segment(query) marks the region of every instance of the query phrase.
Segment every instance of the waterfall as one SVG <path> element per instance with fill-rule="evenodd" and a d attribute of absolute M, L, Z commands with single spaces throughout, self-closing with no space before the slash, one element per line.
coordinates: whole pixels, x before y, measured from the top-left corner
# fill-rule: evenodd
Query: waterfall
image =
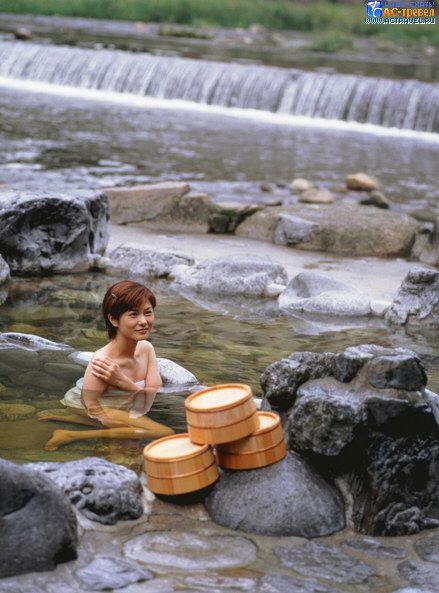
<path fill-rule="evenodd" d="M 411 80 L 392 80 L 350 75 L 320 73 L 256 65 L 232 64 L 174 57 L 162 57 L 145 54 L 133 54 L 121 51 L 99 50 L 15 42 L 0 42 L 0 77 L 35 81 L 53 84 L 165 99 L 176 99 L 208 105 L 260 110 L 267 112 L 371 124 L 427 132 L 439 132 L 439 85 Z"/>

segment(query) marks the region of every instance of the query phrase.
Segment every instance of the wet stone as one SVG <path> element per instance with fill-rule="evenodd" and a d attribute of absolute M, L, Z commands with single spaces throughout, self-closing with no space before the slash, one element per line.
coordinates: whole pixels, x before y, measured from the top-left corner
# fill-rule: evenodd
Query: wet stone
<path fill-rule="evenodd" d="M 251 592 L 255 591 L 257 582 L 256 579 L 239 577 L 232 577 L 215 574 L 203 574 L 199 575 L 192 575 L 183 579 L 182 582 L 186 585 L 194 589 L 205 589 L 210 591 L 215 590 L 224 591 L 228 591 L 232 590 L 242 592 Z"/>
<path fill-rule="evenodd" d="M 349 549 L 365 553 L 371 556 L 379 558 L 398 559 L 402 559 L 406 557 L 406 553 L 403 549 L 391 546 L 387 546 L 371 538 L 352 538 L 344 541 L 343 546 Z"/>
<path fill-rule="evenodd" d="M 301 574 L 319 579 L 321 578 L 338 583 L 362 583 L 375 574 L 372 568 L 366 564 L 347 555 L 342 552 L 334 545 L 312 541 L 310 541 L 302 545 L 287 545 L 277 546 L 274 551 L 277 558 L 279 559 L 281 566 L 290 568 Z"/>
<path fill-rule="evenodd" d="M 425 536 L 421 537 L 415 542 L 414 546 L 417 553 L 420 558 L 426 561 L 439 563 L 439 534 L 436 534 L 432 536 Z M 437 569 L 439 574 L 439 567 L 438 569 Z"/>
<path fill-rule="evenodd" d="M 311 580 L 295 577 L 291 577 L 283 574 L 271 573 L 272 574 L 267 574 L 261 579 L 258 593 L 341 593 L 340 589 L 335 589 L 322 584 L 313 579 Z"/>
<path fill-rule="evenodd" d="M 153 575 L 150 571 L 142 569 L 123 559 L 114 557 L 101 557 L 94 558 L 92 562 L 86 566 L 75 571 L 75 575 L 80 585 L 92 591 L 111 590 L 124 587 L 129 584 L 152 579 Z"/>
<path fill-rule="evenodd" d="M 371 385 L 378 389 L 391 388 L 415 391 L 423 388 L 427 382 L 426 374 L 417 357 L 410 355 L 401 354 L 394 356 L 379 356 L 368 363 L 368 380 Z"/>
<path fill-rule="evenodd" d="M 435 592 L 439 590 L 439 571 L 437 566 L 423 562 L 404 561 L 398 565 L 398 571 L 401 577 L 402 577 L 414 585 L 427 588 L 431 588 Z"/>
<path fill-rule="evenodd" d="M 136 537 L 125 544 L 124 551 L 127 557 L 146 564 L 159 572 L 177 571 L 187 572 L 203 570 L 229 568 L 248 565 L 256 559 L 256 547 L 249 539 L 235 536 L 203 534 L 194 532 L 157 531 Z"/>

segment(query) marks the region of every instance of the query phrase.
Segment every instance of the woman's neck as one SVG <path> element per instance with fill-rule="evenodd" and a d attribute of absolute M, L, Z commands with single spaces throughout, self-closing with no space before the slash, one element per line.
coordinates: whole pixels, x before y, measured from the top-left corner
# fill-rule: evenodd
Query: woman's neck
<path fill-rule="evenodd" d="M 124 358 L 130 358 L 134 357 L 134 356 L 138 342 L 135 340 L 130 340 L 119 334 L 117 334 L 115 338 L 110 342 L 111 356 Z"/>

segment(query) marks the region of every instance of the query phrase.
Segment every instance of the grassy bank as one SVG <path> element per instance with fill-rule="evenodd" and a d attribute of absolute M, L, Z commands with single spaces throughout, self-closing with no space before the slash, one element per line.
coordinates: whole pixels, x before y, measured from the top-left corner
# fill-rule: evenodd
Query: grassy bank
<path fill-rule="evenodd" d="M 1 12 L 89 17 L 94 18 L 177 23 L 196 26 L 209 25 L 220 27 L 247 27 L 253 23 L 259 23 L 270 29 L 291 30 L 319 34 L 337 33 L 346 35 L 377 36 L 394 40 L 409 41 L 423 41 L 434 44 L 439 44 L 439 27 L 435 25 L 364 25 L 365 8 L 363 2 L 357 6 L 327 3 L 315 4 L 298 4 L 293 1 L 283 0 L 2 0 L 0 7 Z"/>

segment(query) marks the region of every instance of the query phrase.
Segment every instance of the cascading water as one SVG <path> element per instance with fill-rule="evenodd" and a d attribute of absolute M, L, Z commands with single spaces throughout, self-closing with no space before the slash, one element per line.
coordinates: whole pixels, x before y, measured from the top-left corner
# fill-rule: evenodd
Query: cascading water
<path fill-rule="evenodd" d="M 120 51 L 83 49 L 15 42 L 0 42 L 0 77 L 22 79 L 53 84 L 171 100 L 176 99 L 203 104 L 244 109 L 254 109 L 267 112 L 371 124 L 380 126 L 428 132 L 439 132 L 439 86 L 412 80 L 399 81 L 348 75 L 319 73 L 254 65 L 246 65 L 154 56 L 147 54 L 132 54 Z"/>

